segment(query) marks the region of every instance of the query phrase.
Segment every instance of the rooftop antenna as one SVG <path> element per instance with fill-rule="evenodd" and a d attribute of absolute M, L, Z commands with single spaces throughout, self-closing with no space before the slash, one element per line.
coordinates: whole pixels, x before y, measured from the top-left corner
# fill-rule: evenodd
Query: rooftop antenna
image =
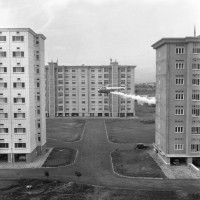
<path fill-rule="evenodd" d="M 194 37 L 196 37 L 196 26 L 194 24 Z"/>

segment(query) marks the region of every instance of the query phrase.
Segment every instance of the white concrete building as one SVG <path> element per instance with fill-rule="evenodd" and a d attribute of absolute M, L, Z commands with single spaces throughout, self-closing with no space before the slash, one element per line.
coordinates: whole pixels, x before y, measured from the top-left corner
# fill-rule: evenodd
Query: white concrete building
<path fill-rule="evenodd" d="M 25 161 L 28 162 L 32 161 L 36 156 L 45 152 L 46 140 L 46 130 L 45 107 L 45 78 L 44 55 L 44 44 L 45 36 L 41 34 L 37 34 L 32 30 L 28 28 L 1 28 L 0 31 L 0 160 L 5 160 L 9 162 Z"/>
<path fill-rule="evenodd" d="M 100 95 L 98 92 L 98 89 L 105 85 L 115 86 L 116 87 L 125 86 L 126 89 L 123 92 L 127 94 L 135 94 L 135 66 L 131 65 L 119 65 L 117 61 L 113 62 L 111 59 L 110 65 L 91 66 L 86 65 L 76 66 L 61 66 L 54 62 L 50 62 L 48 66 L 46 66 L 46 112 L 47 116 L 52 117 L 58 116 L 73 117 L 77 116 L 82 117 L 131 117 L 135 116 L 135 107 L 134 100 L 121 98 L 120 96 L 112 94 L 104 94 Z"/>

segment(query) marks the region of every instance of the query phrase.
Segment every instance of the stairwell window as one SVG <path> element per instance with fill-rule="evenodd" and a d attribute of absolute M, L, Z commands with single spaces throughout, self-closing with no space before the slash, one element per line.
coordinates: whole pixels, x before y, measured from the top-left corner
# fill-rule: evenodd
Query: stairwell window
<path fill-rule="evenodd" d="M 184 129 L 184 127 L 182 126 L 176 126 L 175 129 L 175 133 L 183 133 Z"/>
<path fill-rule="evenodd" d="M 200 134 L 200 127 L 191 127 L 191 133 L 194 134 Z"/>
<path fill-rule="evenodd" d="M 200 152 L 200 144 L 191 144 L 191 152 Z"/>
<path fill-rule="evenodd" d="M 0 57 L 6 57 L 7 53 L 3 51 L 0 52 Z"/>
<path fill-rule="evenodd" d="M 184 54 L 185 52 L 185 48 L 183 47 L 176 47 L 176 54 Z"/>

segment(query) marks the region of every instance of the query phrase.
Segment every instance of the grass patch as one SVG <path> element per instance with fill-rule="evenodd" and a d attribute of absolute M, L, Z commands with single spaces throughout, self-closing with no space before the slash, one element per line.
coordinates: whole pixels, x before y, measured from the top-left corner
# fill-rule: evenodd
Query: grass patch
<path fill-rule="evenodd" d="M 76 155 L 76 150 L 69 148 L 54 148 L 51 152 L 50 154 L 44 163 L 42 167 L 55 167 L 68 165 L 72 163 L 73 163 L 74 160 Z"/>
<path fill-rule="evenodd" d="M 135 108 L 136 116 L 141 117 L 139 118 L 153 120 L 155 121 L 155 107 L 156 109 L 155 105 L 151 105 L 145 104 L 141 105 L 136 102 L 135 104 Z"/>
<path fill-rule="evenodd" d="M 107 120 L 106 123 L 107 131 L 110 142 L 111 141 L 115 143 L 146 143 L 150 144 L 154 142 L 155 134 L 155 124 L 153 123 L 149 123 L 149 121 L 143 122 L 140 121 L 142 120 L 134 119 L 132 120 Z"/>
<path fill-rule="evenodd" d="M 55 119 L 48 119 L 46 120 L 47 124 L 47 136 L 48 138 L 60 140 L 64 142 L 73 142 L 78 141 L 81 137 L 82 132 L 85 124 L 85 120 L 76 120 L 57 118 L 53 118 Z"/>
<path fill-rule="evenodd" d="M 133 177 L 149 177 L 162 178 L 166 178 L 166 177 L 160 168 L 150 155 L 149 156 L 148 150 L 117 150 L 111 153 L 114 169 L 116 172 L 122 175 Z"/>

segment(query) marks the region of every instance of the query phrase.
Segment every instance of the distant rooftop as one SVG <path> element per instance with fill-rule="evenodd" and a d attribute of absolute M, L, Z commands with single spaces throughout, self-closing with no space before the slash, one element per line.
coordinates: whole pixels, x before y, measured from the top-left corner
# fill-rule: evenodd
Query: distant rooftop
<path fill-rule="evenodd" d="M 16 31 L 17 33 L 17 31 L 21 32 L 25 31 L 29 32 L 35 36 L 39 36 L 43 39 L 45 40 L 46 38 L 43 34 L 39 34 L 35 33 L 32 29 L 28 28 L 0 28 L 0 31 L 3 31 L 1 32 L 6 31 Z"/>
<path fill-rule="evenodd" d="M 200 42 L 200 36 L 196 36 L 198 37 L 193 37 L 177 38 L 163 38 L 158 41 L 151 46 L 155 49 L 156 49 L 161 46 L 165 44 L 169 44 L 180 43 L 197 42 Z"/>

